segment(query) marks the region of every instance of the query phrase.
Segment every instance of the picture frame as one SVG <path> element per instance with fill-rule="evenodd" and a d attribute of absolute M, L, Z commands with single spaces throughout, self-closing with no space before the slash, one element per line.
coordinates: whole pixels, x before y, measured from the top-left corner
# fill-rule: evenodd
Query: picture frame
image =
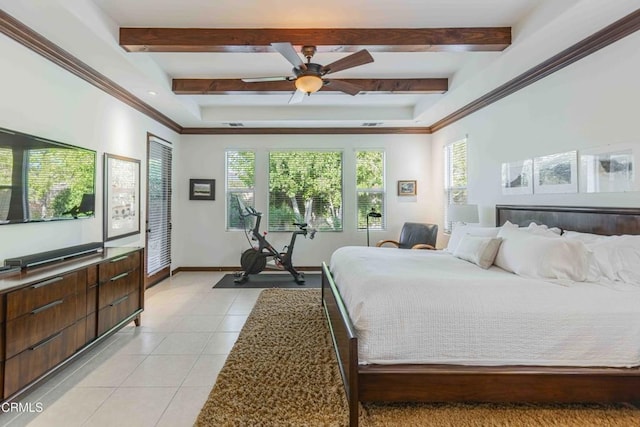
<path fill-rule="evenodd" d="M 534 180 L 533 181 L 533 192 L 541 194 L 560 193 L 577 193 L 578 187 L 577 154 L 577 150 L 547 155 L 534 158 L 533 165 Z"/>
<path fill-rule="evenodd" d="M 104 173 L 103 234 L 104 242 L 138 234 L 140 230 L 140 160 L 112 154 L 104 153 Z"/>
<path fill-rule="evenodd" d="M 215 200 L 215 179 L 190 179 L 189 188 L 189 200 Z"/>
<path fill-rule="evenodd" d="M 417 196 L 417 180 L 398 180 L 398 196 Z"/>
<path fill-rule="evenodd" d="M 580 165 L 580 175 L 579 184 L 580 192 L 590 193 L 638 191 L 636 152 L 632 144 L 616 144 L 579 151 Z"/>
<path fill-rule="evenodd" d="M 502 194 L 506 195 L 527 194 L 533 194 L 533 162 L 530 158 L 526 160 L 516 161 L 512 162 L 502 163 L 501 174 L 501 178 Z"/>

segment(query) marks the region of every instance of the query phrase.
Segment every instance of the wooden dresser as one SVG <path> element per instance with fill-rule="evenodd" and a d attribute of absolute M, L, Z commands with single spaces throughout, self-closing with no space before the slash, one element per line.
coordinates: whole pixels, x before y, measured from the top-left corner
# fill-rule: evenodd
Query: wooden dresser
<path fill-rule="evenodd" d="M 0 277 L 0 385 L 0 396 L 2 401 L 10 400 L 57 369 L 64 362 L 74 357 L 132 321 L 139 325 L 140 315 L 144 307 L 143 248 L 124 248 L 106 248 L 100 253 L 27 270 L 5 277 Z"/>

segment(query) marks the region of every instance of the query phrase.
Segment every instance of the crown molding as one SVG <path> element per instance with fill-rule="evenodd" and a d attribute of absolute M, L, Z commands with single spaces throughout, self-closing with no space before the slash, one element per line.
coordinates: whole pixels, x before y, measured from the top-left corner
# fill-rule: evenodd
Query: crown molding
<path fill-rule="evenodd" d="M 117 99 L 141 112 L 161 124 L 178 133 L 182 131 L 182 126 L 144 102 L 121 86 L 97 71 L 68 52 L 50 41 L 0 9 L 0 32 L 24 46 L 28 48 L 69 72 L 91 84 Z"/>

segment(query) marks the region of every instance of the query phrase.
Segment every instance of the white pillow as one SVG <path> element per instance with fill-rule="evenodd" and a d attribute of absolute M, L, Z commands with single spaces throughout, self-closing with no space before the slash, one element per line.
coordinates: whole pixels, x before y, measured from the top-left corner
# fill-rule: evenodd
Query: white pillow
<path fill-rule="evenodd" d="M 556 227 L 550 228 L 546 225 L 540 224 L 536 224 L 535 222 L 531 222 L 528 227 L 524 229 L 532 233 L 542 235 L 553 237 L 558 237 L 562 234 L 562 230 Z"/>
<path fill-rule="evenodd" d="M 553 279 L 575 281 L 587 281 L 590 253 L 582 242 L 573 240 L 543 236 L 517 229 L 503 228 L 497 235 L 503 239 L 494 262 L 498 267 L 525 277 L 545 279 Z"/>
<path fill-rule="evenodd" d="M 630 284 L 640 286 L 640 236 L 630 235 L 622 235 L 618 236 L 600 236 L 600 238 L 585 243 L 586 247 L 590 250 L 593 256 L 593 264 L 596 268 L 595 274 L 599 273 L 603 278 L 614 281 L 621 281 Z M 594 273 L 592 268 L 592 277 Z"/>
<path fill-rule="evenodd" d="M 454 252 L 453 256 L 473 263 L 484 269 L 489 268 L 493 263 L 501 243 L 503 239 L 496 237 L 484 237 L 467 234 L 461 238 L 461 240 Z"/>
<path fill-rule="evenodd" d="M 601 235 L 595 234 L 578 232 L 574 231 L 565 231 L 562 237 L 564 238 L 577 240 L 581 241 L 586 244 L 595 242 L 607 238 L 608 236 Z"/>
<path fill-rule="evenodd" d="M 445 251 L 452 254 L 454 253 L 462 238 L 467 234 L 474 236 L 491 237 L 496 237 L 500 228 L 498 227 L 489 227 L 475 226 L 457 223 L 453 224 L 453 228 Z"/>

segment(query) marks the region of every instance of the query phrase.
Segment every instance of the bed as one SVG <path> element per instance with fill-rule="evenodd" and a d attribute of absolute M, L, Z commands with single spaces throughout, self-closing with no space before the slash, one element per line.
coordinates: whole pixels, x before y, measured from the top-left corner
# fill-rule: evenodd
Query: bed
<path fill-rule="evenodd" d="M 358 402 L 365 401 L 473 402 L 528 402 L 533 403 L 602 402 L 640 402 L 640 369 L 634 361 L 640 356 L 632 351 L 620 360 L 610 360 L 601 366 L 589 361 L 576 360 L 573 364 L 563 360 L 545 361 L 544 365 L 536 365 L 534 360 L 516 360 L 503 364 L 495 357 L 476 360 L 423 360 L 412 362 L 411 357 L 398 360 L 382 358 L 374 353 L 359 359 L 359 338 L 336 281 L 329 267 L 323 263 L 322 302 L 327 317 L 350 410 L 350 425 L 358 426 Z M 626 234 L 640 234 L 640 209 L 539 206 L 516 206 L 498 205 L 496 209 L 496 225 L 501 227 L 506 221 L 524 226 L 534 222 L 581 232 L 605 235 Z M 639 322 L 631 315 L 622 320 L 635 327 Z M 353 296 L 349 294 L 349 304 L 353 304 Z M 366 343 L 369 337 L 362 336 L 362 341 Z M 401 254 L 401 250 L 395 250 L 394 256 Z M 359 319 L 359 311 L 354 318 Z M 611 347 L 610 343 L 602 347 Z"/>

